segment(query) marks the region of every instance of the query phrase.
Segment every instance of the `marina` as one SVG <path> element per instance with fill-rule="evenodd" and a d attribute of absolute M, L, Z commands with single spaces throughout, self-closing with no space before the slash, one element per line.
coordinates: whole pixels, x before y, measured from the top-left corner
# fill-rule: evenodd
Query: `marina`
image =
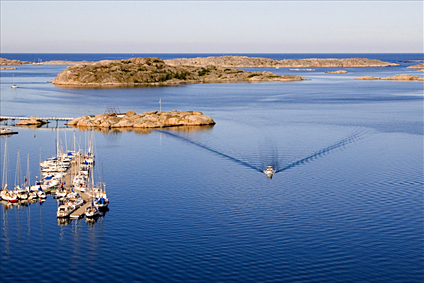
<path fill-rule="evenodd" d="M 24 183 L 20 184 L 20 160 L 19 149 L 17 159 L 15 175 L 15 184 L 12 190 L 8 188 L 7 179 L 7 140 L 5 141 L 3 171 L 3 181 L 0 193 L 1 200 L 9 203 L 13 203 L 25 201 L 29 202 L 35 200 L 45 201 L 48 194 L 53 196 L 58 201 L 57 218 L 65 218 L 78 219 L 84 217 L 87 210 L 89 213 L 88 217 L 100 216 L 99 212 L 92 216 L 93 208 L 89 210 L 90 205 L 96 208 L 93 211 L 102 209 L 104 211 L 107 207 L 109 201 L 106 196 L 105 185 L 102 180 L 96 188 L 94 185 L 93 173 L 95 162 L 95 158 L 92 152 L 94 147 L 91 140 L 88 152 L 82 153 L 80 149 L 76 151 L 75 138 L 74 134 L 74 151 L 68 150 L 62 152 L 59 148 L 59 142 L 56 142 L 56 155 L 39 163 L 40 169 L 34 185 L 31 185 L 29 167 L 29 153 L 28 156 L 28 167 Z M 59 130 L 57 132 L 59 140 Z"/>

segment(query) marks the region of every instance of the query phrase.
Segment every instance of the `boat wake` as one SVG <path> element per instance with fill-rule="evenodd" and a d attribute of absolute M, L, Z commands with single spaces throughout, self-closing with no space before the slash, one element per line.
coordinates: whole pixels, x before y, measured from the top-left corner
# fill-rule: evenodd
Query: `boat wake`
<path fill-rule="evenodd" d="M 359 132 L 358 132 L 351 134 L 337 142 L 331 145 L 321 149 L 308 156 L 296 161 L 289 164 L 281 168 L 277 167 L 275 174 L 276 173 L 282 172 L 284 171 L 294 167 L 297 166 L 310 162 L 315 159 L 322 157 L 334 150 L 363 139 L 363 135 Z"/>
<path fill-rule="evenodd" d="M 229 154 L 224 153 L 220 150 L 215 149 L 200 142 L 171 132 L 166 130 L 155 130 L 159 132 L 178 139 L 209 151 L 220 156 L 233 161 L 241 165 L 259 172 L 263 174 L 267 166 L 272 166 L 273 170 L 275 170 L 275 174 L 311 162 L 328 154 L 337 149 L 342 148 L 350 144 L 358 141 L 364 138 L 364 132 L 357 131 L 348 135 L 342 139 L 330 145 L 320 149 L 305 157 L 299 158 L 297 160 L 288 162 L 282 162 L 279 157 L 278 150 L 275 146 L 270 147 L 270 143 L 268 143 L 268 149 L 265 153 L 260 150 L 260 165 L 251 164 L 256 162 L 245 161 Z"/>
<path fill-rule="evenodd" d="M 184 141 L 197 146 L 204 149 L 228 159 L 233 161 L 239 164 L 244 166 L 262 173 L 262 172 L 261 168 L 259 168 L 246 162 L 226 154 L 211 148 L 198 142 L 192 140 L 182 136 L 172 133 L 168 131 L 160 130 L 155 130 L 160 132 L 173 137 Z"/>

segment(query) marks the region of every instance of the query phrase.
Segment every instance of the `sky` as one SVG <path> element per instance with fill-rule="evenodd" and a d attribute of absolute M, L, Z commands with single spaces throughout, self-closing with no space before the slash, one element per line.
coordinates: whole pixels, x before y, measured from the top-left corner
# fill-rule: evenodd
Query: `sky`
<path fill-rule="evenodd" d="M 423 53 L 423 1 L 7 1 L 1 0 L 1 37 L 0 52 L 5 53 Z"/>

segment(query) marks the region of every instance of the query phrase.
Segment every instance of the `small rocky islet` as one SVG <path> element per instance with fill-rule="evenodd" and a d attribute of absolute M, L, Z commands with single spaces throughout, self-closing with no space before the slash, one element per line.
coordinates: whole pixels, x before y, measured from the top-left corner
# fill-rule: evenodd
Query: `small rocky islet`
<path fill-rule="evenodd" d="M 94 115 L 84 116 L 76 118 L 66 124 L 70 126 L 83 127 L 116 128 L 158 128 L 182 126 L 191 126 L 214 125 L 215 121 L 210 117 L 205 115 L 201 112 L 197 111 L 181 111 L 173 110 L 169 112 L 158 112 L 157 110 L 138 114 L 131 110 L 123 114 L 109 113 Z"/>
<path fill-rule="evenodd" d="M 396 76 L 382 78 L 378 77 L 370 76 L 357 77 L 354 79 L 359 80 L 385 80 L 404 81 L 424 81 L 424 78 L 418 76 L 414 76 L 406 74 L 403 74 L 399 75 L 394 75 Z"/>

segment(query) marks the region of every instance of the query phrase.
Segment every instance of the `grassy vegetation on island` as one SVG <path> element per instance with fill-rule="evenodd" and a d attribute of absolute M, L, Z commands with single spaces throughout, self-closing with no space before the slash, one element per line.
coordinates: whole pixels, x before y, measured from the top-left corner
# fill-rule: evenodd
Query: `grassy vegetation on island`
<path fill-rule="evenodd" d="M 134 58 L 123 60 L 107 60 L 90 63 L 81 63 L 67 67 L 67 69 L 58 74 L 56 78 L 51 82 L 56 85 L 85 87 L 108 86 L 127 86 L 162 85 L 208 83 L 251 81 L 280 81 L 278 82 L 305 80 L 303 77 L 291 75 L 277 75 L 271 72 L 264 71 L 260 72 L 250 72 L 234 68 L 214 66 L 171 66 L 165 63 L 162 59 L 155 57 L 150 57 L 146 58 Z"/>

